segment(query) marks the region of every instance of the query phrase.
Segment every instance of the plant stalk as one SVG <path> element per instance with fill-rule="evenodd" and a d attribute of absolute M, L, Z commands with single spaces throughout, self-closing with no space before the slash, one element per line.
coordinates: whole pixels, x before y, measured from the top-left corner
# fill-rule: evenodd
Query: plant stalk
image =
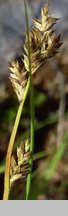
<path fill-rule="evenodd" d="M 20 105 L 18 109 L 17 115 L 15 121 L 14 125 L 10 139 L 9 143 L 8 148 L 6 159 L 5 175 L 4 180 L 4 191 L 3 200 L 8 200 L 9 196 L 10 188 L 10 167 L 12 152 L 14 143 L 18 127 L 20 119 L 22 112 L 22 111 L 26 97 L 28 92 L 30 81 L 29 79 L 24 93 L 24 97 L 23 100 Z"/>
<path fill-rule="evenodd" d="M 32 77 L 31 70 L 32 72 L 31 67 L 31 62 L 30 49 L 30 45 L 29 32 L 29 28 L 28 17 L 27 8 L 26 4 L 27 6 L 27 2 L 28 1 L 24 0 L 25 15 L 26 21 L 26 29 L 28 41 L 28 52 L 29 66 L 30 81 L 30 107 L 31 121 L 31 132 L 30 136 L 31 134 L 30 138 L 31 136 L 30 143 L 30 150 L 32 157 L 30 158 L 30 162 L 31 172 L 29 175 L 28 173 L 26 188 L 26 201 L 29 197 L 30 188 L 31 180 L 32 166 L 33 164 L 33 157 L 34 143 L 34 95 L 32 81 Z"/>

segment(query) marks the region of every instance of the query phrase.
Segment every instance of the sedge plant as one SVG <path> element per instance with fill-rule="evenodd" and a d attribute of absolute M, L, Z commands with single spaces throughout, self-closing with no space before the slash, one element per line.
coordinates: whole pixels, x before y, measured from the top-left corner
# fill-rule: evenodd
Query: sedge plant
<path fill-rule="evenodd" d="M 45 63 L 46 60 L 54 56 L 58 51 L 62 43 L 60 41 L 60 35 L 56 36 L 55 32 L 53 29 L 54 23 L 55 25 L 58 19 L 49 15 L 49 6 L 46 4 L 42 10 L 41 8 L 41 20 L 37 19 L 33 21 L 34 25 L 34 26 L 30 31 L 29 28 L 28 17 L 27 8 L 27 4 L 26 0 L 24 0 L 25 17 L 26 21 L 26 31 L 24 47 L 24 53 L 22 58 L 21 56 L 20 62 L 16 60 L 11 60 L 9 68 L 10 70 L 10 75 L 9 77 L 10 79 L 15 92 L 18 98 L 19 104 L 19 106 L 17 114 L 12 132 L 8 146 L 7 154 L 6 159 L 6 164 L 4 182 L 4 193 L 3 198 L 4 200 L 8 200 L 11 187 L 11 179 L 13 180 L 19 177 L 23 178 L 23 174 L 27 178 L 26 187 L 26 199 L 29 199 L 29 195 L 31 182 L 32 169 L 33 161 L 34 141 L 34 100 L 33 85 L 32 81 L 33 77 L 33 74 L 38 70 L 41 65 Z M 20 122 L 21 115 L 23 111 L 24 102 L 25 102 L 29 87 L 30 87 L 30 109 L 31 119 L 30 140 L 30 145 L 29 149 L 27 148 L 28 149 L 24 151 L 24 150 L 20 148 L 19 151 L 20 155 L 16 155 L 21 157 L 17 157 L 17 165 L 14 159 L 14 166 L 12 166 L 12 154 L 16 136 L 18 127 Z M 23 171 L 20 166 L 24 164 L 25 159 L 24 157 L 25 153 L 31 156 L 30 157 L 26 157 L 26 161 L 28 162 L 28 167 L 30 166 L 30 173 L 28 168 L 27 170 L 28 170 L 27 175 L 25 175 L 25 168 L 24 170 L 24 174 L 22 173 Z M 12 173 L 11 170 L 11 165 L 12 167 Z M 24 147 L 25 145 L 26 147 L 26 141 L 25 143 Z M 21 175 L 17 175 L 21 173 Z M 28 136 L 27 139 L 28 141 Z M 30 150 L 30 154 L 29 153 Z"/>

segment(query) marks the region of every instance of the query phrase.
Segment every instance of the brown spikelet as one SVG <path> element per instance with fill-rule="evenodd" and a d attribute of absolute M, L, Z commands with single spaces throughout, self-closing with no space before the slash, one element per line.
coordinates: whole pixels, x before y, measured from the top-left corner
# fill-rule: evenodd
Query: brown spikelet
<path fill-rule="evenodd" d="M 30 49 L 31 59 L 32 75 L 41 65 L 41 64 L 45 62 L 45 60 L 49 58 L 54 56 L 58 51 L 59 47 L 61 46 L 60 39 L 60 35 L 56 37 L 55 35 L 55 31 L 52 29 L 53 25 L 57 22 L 58 19 L 53 17 L 49 15 L 49 9 L 48 5 L 44 5 L 46 6 L 42 9 L 41 10 L 41 20 L 34 20 L 34 27 L 29 33 L 30 45 Z M 27 35 L 26 35 L 24 48 L 25 52 L 24 59 L 24 64 L 27 71 L 29 71 L 29 67 L 28 52 L 28 44 Z"/>
<path fill-rule="evenodd" d="M 55 31 L 53 30 L 53 26 L 57 21 L 58 19 L 53 17 L 50 15 L 49 14 L 49 9 L 48 5 L 45 5 L 43 9 L 41 9 L 41 20 L 34 20 L 34 26 L 29 33 L 30 49 L 31 68 L 32 74 L 34 74 L 37 70 L 47 59 L 52 57 L 58 52 L 60 47 L 62 44 L 60 41 L 60 35 L 58 36 L 55 35 Z M 11 69 L 10 77 L 12 84 L 16 93 L 18 97 L 19 101 L 23 100 L 24 91 L 27 81 L 27 75 L 29 76 L 29 65 L 28 42 L 28 36 L 27 33 L 25 39 L 24 50 L 25 52 L 23 56 L 24 58 L 22 64 L 24 64 L 24 67 L 20 68 L 20 66 L 18 62 L 12 61 L 11 64 L 10 71 Z"/>
<path fill-rule="evenodd" d="M 30 46 L 31 60 L 32 75 L 35 71 L 36 71 L 41 63 L 41 41 L 42 43 L 41 38 L 41 32 L 35 28 L 33 29 L 29 32 Z M 29 67 L 28 52 L 28 42 L 27 35 L 26 35 L 24 48 L 25 52 L 24 59 L 24 64 L 27 71 L 29 71 Z"/>
<path fill-rule="evenodd" d="M 51 29 L 54 24 L 56 24 L 56 23 L 58 19 L 53 17 L 49 15 L 49 7 L 47 3 L 42 10 L 41 8 L 41 20 L 34 20 L 34 26 L 42 32 L 45 32 Z"/>
<path fill-rule="evenodd" d="M 23 64 L 23 63 L 21 60 L 22 64 L 21 67 L 18 61 L 13 61 L 15 60 L 11 61 L 10 66 L 9 68 L 11 72 L 10 73 L 10 79 L 14 88 L 14 90 L 17 96 L 19 101 L 21 102 L 23 99 L 24 91 L 27 83 L 28 77 L 27 79 L 28 75 L 27 77 L 27 72 L 24 67 Z"/>
<path fill-rule="evenodd" d="M 17 148 L 17 156 L 16 154 L 17 159 L 16 160 L 14 156 L 13 155 L 11 159 L 10 174 L 10 186 L 19 179 L 25 179 L 27 175 L 30 170 L 29 164 L 30 154 L 30 148 L 29 141 L 28 139 L 26 140 L 25 141 L 21 143 L 20 147 Z"/>

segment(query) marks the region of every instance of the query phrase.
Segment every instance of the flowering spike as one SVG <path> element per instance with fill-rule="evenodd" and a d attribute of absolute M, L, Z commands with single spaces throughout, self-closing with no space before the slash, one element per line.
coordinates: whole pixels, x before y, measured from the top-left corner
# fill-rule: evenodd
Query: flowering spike
<path fill-rule="evenodd" d="M 24 90 L 27 83 L 27 72 L 24 68 L 24 67 L 21 68 L 18 61 L 11 61 L 10 67 L 9 68 L 11 72 L 10 73 L 10 77 L 9 77 L 11 81 L 14 88 L 14 90 L 20 102 L 21 101 L 23 100 Z M 22 65 L 23 67 L 23 63 L 22 61 Z"/>
<path fill-rule="evenodd" d="M 53 30 L 53 26 L 57 21 L 58 19 L 53 17 L 50 15 L 49 14 L 49 6 L 47 5 L 46 4 L 42 10 L 41 8 L 41 20 L 34 20 L 34 26 L 29 33 L 30 49 L 31 67 L 32 74 L 34 74 L 37 70 L 46 60 L 47 59 L 54 56 L 58 51 L 60 47 L 62 44 L 60 41 L 60 35 L 56 36 L 55 35 L 55 30 Z M 10 71 L 11 69 L 10 78 L 11 82 L 18 97 L 19 101 L 23 100 L 24 90 L 26 86 L 27 82 L 27 74 L 29 77 L 29 70 L 28 45 L 28 37 L 26 33 L 25 35 L 25 39 L 24 50 L 25 52 L 23 56 L 24 58 L 22 62 L 23 67 L 21 69 L 18 62 L 12 61 L 11 64 Z"/>
<path fill-rule="evenodd" d="M 41 20 L 36 20 L 38 19 L 34 20 L 34 26 L 42 32 L 49 31 L 47 30 L 51 29 L 54 24 L 56 24 L 56 23 L 58 19 L 53 17 L 49 15 L 49 5 L 48 7 L 47 3 L 43 9 L 41 9 Z"/>
<path fill-rule="evenodd" d="M 20 179 L 22 179 L 26 178 L 27 175 L 30 170 L 29 166 L 30 152 L 30 146 L 28 138 L 27 140 L 23 141 L 19 147 L 17 149 L 17 156 L 16 154 L 17 159 L 17 161 L 13 155 L 11 159 L 10 174 L 10 185 L 12 186 L 13 183 Z"/>

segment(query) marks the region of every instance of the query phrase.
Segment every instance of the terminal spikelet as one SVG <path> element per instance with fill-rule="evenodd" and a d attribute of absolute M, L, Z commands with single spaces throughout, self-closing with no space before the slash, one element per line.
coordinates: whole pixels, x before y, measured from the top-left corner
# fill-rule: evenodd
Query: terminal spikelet
<path fill-rule="evenodd" d="M 34 20 L 34 27 L 29 32 L 30 50 L 31 67 L 32 75 L 34 74 L 41 65 L 45 63 L 46 60 L 52 57 L 57 53 L 58 53 L 59 49 L 62 44 L 60 41 L 60 35 L 56 36 L 55 32 L 53 29 L 53 25 L 56 24 L 56 23 L 58 19 L 53 17 L 50 15 L 49 14 L 49 8 L 47 4 L 46 4 L 42 10 L 41 8 L 41 20 Z M 28 37 L 26 33 L 24 47 L 24 51 L 25 53 L 23 55 L 22 67 L 20 67 L 20 65 L 18 61 L 12 61 L 11 64 L 10 68 L 11 72 L 10 75 L 10 79 L 19 100 L 20 101 L 24 100 L 23 99 L 24 91 L 28 80 L 29 74 L 29 62 L 28 45 Z"/>
<path fill-rule="evenodd" d="M 60 44 L 60 35 L 56 36 L 55 33 L 55 31 L 53 29 L 53 25 L 56 24 L 56 23 L 58 19 L 53 17 L 49 15 L 49 9 L 48 5 L 44 5 L 46 6 L 42 9 L 41 10 L 41 20 L 34 20 L 34 29 L 33 27 L 29 33 L 30 47 L 31 60 L 32 74 L 34 74 L 41 65 L 42 64 L 49 58 L 52 57 L 58 52 L 59 48 L 62 44 L 61 42 Z M 24 64 L 27 71 L 29 71 L 29 67 L 28 52 L 28 38 L 26 34 L 24 49 L 25 51 L 24 60 Z"/>
<path fill-rule="evenodd" d="M 49 7 L 47 3 L 44 7 L 44 8 L 41 9 L 41 20 L 37 19 L 39 20 L 35 19 L 37 20 L 34 20 L 34 26 L 42 32 L 45 32 L 49 30 L 53 27 L 54 23 L 55 25 L 58 19 L 53 17 L 50 15 L 49 14 Z"/>

